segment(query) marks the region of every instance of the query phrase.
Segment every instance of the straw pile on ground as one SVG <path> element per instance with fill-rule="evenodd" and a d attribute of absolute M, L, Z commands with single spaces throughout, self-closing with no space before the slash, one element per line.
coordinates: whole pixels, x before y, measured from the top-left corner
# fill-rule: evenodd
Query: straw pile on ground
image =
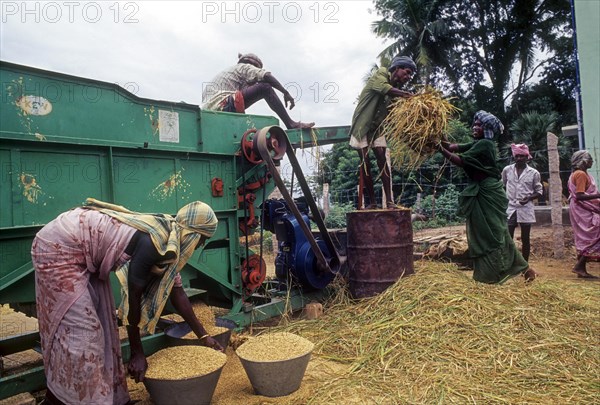
<path fill-rule="evenodd" d="M 422 91 L 409 98 L 398 98 L 391 106 L 390 111 L 382 124 L 382 130 L 386 138 L 393 166 L 399 169 L 411 170 L 417 168 L 429 157 L 436 152 L 436 148 L 447 129 L 449 120 L 460 110 L 452 105 L 440 92 L 431 87 L 425 87 Z"/>
<path fill-rule="evenodd" d="M 598 331 L 600 320 L 600 302 L 597 285 L 538 280 L 526 285 L 521 278 L 516 278 L 501 286 L 473 282 L 468 273 L 459 271 L 451 264 L 416 262 L 416 275 L 401 280 L 377 297 L 351 302 L 343 293 L 327 306 L 325 316 L 316 320 L 295 322 L 274 328 L 300 334 L 315 343 L 314 356 L 349 366 L 350 373 L 326 380 L 310 389 L 302 398 L 295 397 L 284 403 L 329 404 L 365 403 L 386 404 L 478 403 L 482 404 L 531 403 L 600 403 L 600 349 Z"/>

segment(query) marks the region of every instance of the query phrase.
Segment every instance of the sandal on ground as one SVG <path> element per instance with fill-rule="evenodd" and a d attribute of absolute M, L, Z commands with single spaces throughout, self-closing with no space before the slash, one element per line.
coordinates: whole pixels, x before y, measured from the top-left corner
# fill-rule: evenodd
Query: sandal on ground
<path fill-rule="evenodd" d="M 387 209 L 396 209 L 400 208 L 394 203 L 395 202 L 390 201 L 386 202 L 386 205 Z"/>

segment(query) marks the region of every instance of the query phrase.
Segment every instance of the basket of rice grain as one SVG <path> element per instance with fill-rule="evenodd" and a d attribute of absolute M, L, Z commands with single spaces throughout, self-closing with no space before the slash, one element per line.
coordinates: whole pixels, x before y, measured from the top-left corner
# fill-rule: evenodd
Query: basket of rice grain
<path fill-rule="evenodd" d="M 191 328 L 186 322 L 182 322 L 171 325 L 165 329 L 165 335 L 170 346 L 191 345 L 201 345 L 201 342 Z M 228 346 L 232 331 L 236 326 L 235 322 L 225 319 L 217 318 L 215 321 L 216 325 L 204 324 L 207 333 L 213 337 L 224 349 Z"/>
<path fill-rule="evenodd" d="M 157 405 L 186 405 L 209 404 L 211 400 L 227 358 L 225 354 L 208 347 L 200 346 L 177 346 L 161 350 L 147 358 L 148 368 L 143 382 L 153 401 Z"/>
<path fill-rule="evenodd" d="M 257 394 L 269 397 L 276 397 L 288 395 L 297 390 L 300 386 L 310 359 L 314 344 L 301 336 L 285 332 L 260 335 L 252 338 L 240 346 L 236 351 L 254 389 Z"/>

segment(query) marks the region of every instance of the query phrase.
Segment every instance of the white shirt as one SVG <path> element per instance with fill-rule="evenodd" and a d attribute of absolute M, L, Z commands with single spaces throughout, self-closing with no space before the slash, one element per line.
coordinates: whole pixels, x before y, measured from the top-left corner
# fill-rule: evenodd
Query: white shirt
<path fill-rule="evenodd" d="M 204 103 L 202 108 L 208 110 L 220 110 L 219 105 L 225 98 L 246 87 L 262 80 L 267 72 L 265 69 L 260 69 L 252 65 L 245 63 L 239 63 L 222 72 L 214 78 L 211 82 L 203 83 L 203 93 L 202 98 Z"/>
<path fill-rule="evenodd" d="M 516 210 L 518 223 L 536 223 L 535 216 L 534 205 L 531 200 L 524 205 L 520 205 L 519 201 L 536 193 L 542 194 L 543 190 L 540 173 L 535 169 L 527 165 L 523 170 L 520 177 L 517 174 L 516 164 L 512 164 L 504 168 L 502 172 L 502 180 L 505 187 L 508 199 L 507 218 L 510 218 Z"/>

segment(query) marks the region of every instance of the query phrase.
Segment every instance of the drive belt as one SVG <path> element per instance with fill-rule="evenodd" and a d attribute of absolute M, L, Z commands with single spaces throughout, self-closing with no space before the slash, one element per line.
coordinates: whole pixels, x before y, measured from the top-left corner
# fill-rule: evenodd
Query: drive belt
<path fill-rule="evenodd" d="M 287 135 L 283 129 L 277 126 L 263 127 L 257 134 L 256 144 L 259 154 L 268 167 L 275 183 L 299 224 L 301 229 L 310 245 L 317 260 L 317 270 L 321 272 L 327 272 L 338 273 L 342 265 L 346 260 L 345 256 L 340 256 L 325 225 L 302 171 L 296 156 L 293 151 L 292 146 Z M 274 163 L 269 146 L 273 149 L 277 149 L 279 142 L 284 142 L 286 147 L 286 154 L 299 183 L 307 203 L 313 215 L 313 219 L 317 225 L 320 235 L 326 246 L 331 256 L 329 260 L 326 259 L 309 227 L 303 219 L 301 214 L 295 202 L 286 187 Z"/>

